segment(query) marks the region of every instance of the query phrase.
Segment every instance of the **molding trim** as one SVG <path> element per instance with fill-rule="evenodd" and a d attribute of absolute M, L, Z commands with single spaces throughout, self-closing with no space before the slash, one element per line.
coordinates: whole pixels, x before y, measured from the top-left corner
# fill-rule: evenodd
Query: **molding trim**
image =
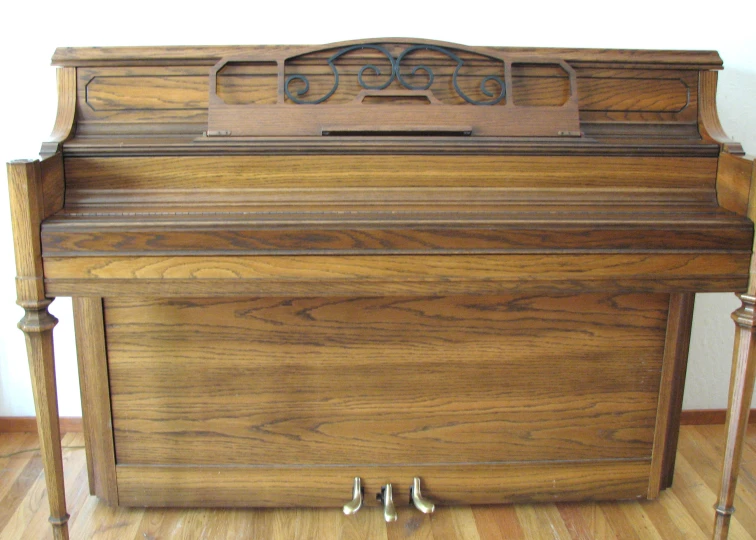
<path fill-rule="evenodd" d="M 0 433 L 33 432 L 37 432 L 37 423 L 35 417 L 0 417 Z M 81 417 L 60 417 L 60 433 L 75 432 L 82 432 L 82 421 Z"/>
<path fill-rule="evenodd" d="M 726 409 L 708 409 L 704 410 L 683 410 L 681 414 L 681 425 L 710 425 L 719 424 L 723 425 L 725 423 L 726 413 Z M 751 409 L 749 419 L 749 424 L 756 424 L 756 409 Z"/>

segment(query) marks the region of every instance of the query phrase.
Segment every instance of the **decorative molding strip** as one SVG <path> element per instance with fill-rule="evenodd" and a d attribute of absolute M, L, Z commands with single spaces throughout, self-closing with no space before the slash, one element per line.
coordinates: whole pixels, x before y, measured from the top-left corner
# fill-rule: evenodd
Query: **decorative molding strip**
<path fill-rule="evenodd" d="M 35 417 L 0 417 L 0 433 L 13 433 L 24 432 L 37 433 L 37 422 Z M 82 417 L 60 417 L 60 429 L 61 433 L 72 432 L 82 432 Z"/>
<path fill-rule="evenodd" d="M 726 409 L 707 409 L 705 410 L 684 410 L 681 414 L 681 425 L 709 425 L 724 424 L 726 417 Z M 751 409 L 749 420 L 749 424 L 756 424 L 756 409 Z"/>

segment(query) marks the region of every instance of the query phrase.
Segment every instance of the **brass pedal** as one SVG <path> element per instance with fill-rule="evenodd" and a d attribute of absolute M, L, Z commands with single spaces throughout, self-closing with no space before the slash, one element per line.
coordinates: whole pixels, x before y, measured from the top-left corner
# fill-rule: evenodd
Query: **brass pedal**
<path fill-rule="evenodd" d="M 361 508 L 363 503 L 363 490 L 361 484 L 361 477 L 355 477 L 353 487 L 353 496 L 352 500 L 343 506 L 343 511 L 345 515 L 353 515 L 357 513 Z"/>

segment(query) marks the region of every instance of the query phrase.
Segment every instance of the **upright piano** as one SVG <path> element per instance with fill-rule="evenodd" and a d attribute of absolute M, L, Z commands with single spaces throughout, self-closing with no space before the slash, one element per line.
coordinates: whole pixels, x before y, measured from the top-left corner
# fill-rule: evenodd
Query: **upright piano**
<path fill-rule="evenodd" d="M 722 132 L 714 105 L 720 57 L 714 52 L 473 47 L 412 39 L 376 39 L 317 46 L 58 48 L 59 107 L 52 138 L 42 146 L 41 159 L 8 164 L 22 323 L 26 335 L 54 535 L 67 538 L 52 342 L 55 320 L 46 309 L 55 296 L 73 297 L 90 491 L 110 506 L 341 507 L 350 515 L 365 505 L 381 506 L 387 522 L 403 511 L 432 512 L 436 505 L 654 498 L 672 482 L 695 292 L 739 292 L 725 462 L 713 537 L 726 538 L 756 369 L 754 339 L 753 221 L 756 209 L 753 161 Z"/>

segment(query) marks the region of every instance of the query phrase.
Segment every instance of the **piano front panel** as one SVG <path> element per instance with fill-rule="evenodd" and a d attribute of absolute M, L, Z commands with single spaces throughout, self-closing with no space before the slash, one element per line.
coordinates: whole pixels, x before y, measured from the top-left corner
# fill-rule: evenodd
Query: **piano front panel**
<path fill-rule="evenodd" d="M 591 462 L 622 467 L 632 461 L 647 478 L 655 434 L 657 416 L 669 297 L 664 294 L 589 294 L 426 297 L 376 297 L 184 299 L 105 298 L 104 308 L 116 467 L 179 466 L 199 469 L 225 467 L 301 467 L 301 478 L 317 468 L 364 467 L 365 475 L 376 467 L 411 469 L 413 464 L 437 468 L 479 467 L 510 468 L 517 463 L 562 469 Z M 473 475 L 464 481 L 469 490 L 477 477 Z"/>

